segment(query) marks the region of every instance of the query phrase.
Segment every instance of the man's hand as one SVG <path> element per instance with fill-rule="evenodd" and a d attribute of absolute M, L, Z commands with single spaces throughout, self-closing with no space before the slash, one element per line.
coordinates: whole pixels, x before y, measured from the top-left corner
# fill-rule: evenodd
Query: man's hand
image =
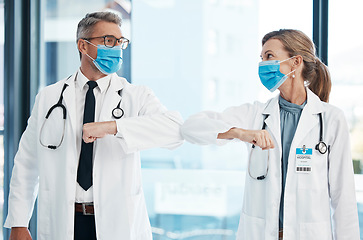
<path fill-rule="evenodd" d="M 108 134 L 116 134 L 117 132 L 117 126 L 115 121 L 110 121 L 106 122 L 97 122 L 87 123 L 83 125 L 83 141 L 86 143 L 94 142 L 97 138 L 102 138 Z"/>
<path fill-rule="evenodd" d="M 9 240 L 32 240 L 30 233 L 26 227 L 12 227 L 11 230 L 11 232 Z"/>
<path fill-rule="evenodd" d="M 237 138 L 241 140 L 241 141 L 248 142 L 262 148 L 263 150 L 267 149 L 274 148 L 274 144 L 267 130 L 247 130 L 239 128 L 231 128 L 230 130 L 224 133 L 219 133 L 218 135 L 218 139 L 230 139 Z"/>

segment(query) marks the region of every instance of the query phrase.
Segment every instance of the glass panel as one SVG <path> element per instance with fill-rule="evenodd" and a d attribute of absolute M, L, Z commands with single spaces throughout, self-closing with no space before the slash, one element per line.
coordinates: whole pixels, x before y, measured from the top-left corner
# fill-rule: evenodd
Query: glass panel
<path fill-rule="evenodd" d="M 329 17 L 328 62 L 332 77 L 332 83 L 333 83 L 330 102 L 343 110 L 347 119 L 351 134 L 352 154 L 354 170 L 355 174 L 362 174 L 363 152 L 363 102 L 361 97 L 363 89 L 363 76 L 360 71 L 363 64 L 363 60 L 361 57 L 363 54 L 363 32 L 356 28 L 363 24 L 363 20 L 360 16 L 363 3 L 361 0 L 348 0 L 346 1 L 332 0 L 329 3 Z M 356 175 L 356 186 L 358 206 L 360 225 L 361 239 L 363 239 L 363 175 Z"/>
<path fill-rule="evenodd" d="M 133 41 L 132 58 L 132 69 L 133 83 L 146 85 L 153 89 L 157 96 L 168 109 L 180 111 L 184 118 L 202 110 L 209 110 L 221 111 L 227 107 L 257 100 L 264 101 L 273 96 L 260 83 L 257 73 L 263 35 L 270 31 L 282 28 L 294 28 L 302 30 L 311 37 L 312 33 L 312 1 L 280 0 L 276 1 L 264 0 L 203 0 L 199 1 L 173 0 L 134 0 L 132 16 Z M 247 149 L 243 143 L 231 143 L 222 147 L 210 146 L 201 147 L 186 143 L 181 147 L 173 151 L 161 149 L 155 149 L 142 152 L 143 181 L 148 210 L 154 233 L 154 239 L 225 239 L 235 239 L 242 204 L 245 171 L 247 163 Z M 296 11 L 297 4 L 302 11 Z"/>
<path fill-rule="evenodd" d="M 3 210 L 4 198 L 4 194 L 3 190 L 4 190 L 3 184 L 4 178 L 4 148 L 3 141 L 4 119 L 4 26 L 5 28 L 4 19 L 4 1 L 0 0 L 0 59 L 3 59 L 0 63 L 0 221 L 2 224 L 3 220 Z M 3 229 L 1 226 L 0 231 L 0 240 L 4 239 L 3 238 Z"/>

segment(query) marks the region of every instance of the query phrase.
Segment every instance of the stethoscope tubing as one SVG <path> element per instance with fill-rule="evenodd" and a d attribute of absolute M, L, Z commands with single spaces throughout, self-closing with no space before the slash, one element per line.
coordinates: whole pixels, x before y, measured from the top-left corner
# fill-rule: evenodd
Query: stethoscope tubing
<path fill-rule="evenodd" d="M 39 141 L 42 146 L 46 148 L 52 149 L 54 150 L 60 147 L 63 142 L 65 133 L 66 122 L 67 110 L 64 104 L 62 103 L 63 99 L 63 94 L 68 85 L 65 83 L 63 86 L 58 102 L 51 107 L 48 111 L 45 117 L 45 119 L 41 127 L 39 135 Z M 54 109 L 58 108 L 59 106 L 62 110 L 63 114 L 63 129 L 61 138 L 59 143 L 56 145 L 49 144 L 49 145 L 43 143 L 42 139 L 42 135 L 45 124 L 48 120 L 49 116 L 50 116 Z M 121 98 L 118 104 L 112 111 L 112 115 L 115 119 L 119 119 L 123 117 L 124 115 L 124 111 L 121 107 L 122 95 L 122 90 L 121 88 L 118 92 Z M 70 76 L 66 79 L 68 80 L 71 76 Z"/>
<path fill-rule="evenodd" d="M 63 98 L 63 94 L 65 90 L 68 86 L 69 85 L 65 84 L 64 85 L 62 89 L 60 97 L 57 103 L 52 106 L 48 111 L 45 117 L 45 119 L 40 130 L 39 141 L 42 146 L 54 150 L 60 147 L 64 139 L 65 130 L 66 122 L 67 110 L 65 106 L 62 102 Z M 42 138 L 43 129 L 45 124 L 48 120 L 49 116 L 50 116 L 54 109 L 58 108 L 59 106 L 62 110 L 63 114 L 63 128 L 62 135 L 60 141 L 57 145 L 47 145 L 43 143 Z M 69 76 L 68 79 L 70 78 Z"/>
<path fill-rule="evenodd" d="M 323 140 L 323 124 L 322 113 L 319 113 L 319 122 L 320 126 L 319 137 L 319 142 L 315 147 L 315 148 L 319 153 L 324 154 L 328 151 L 329 151 L 329 148 Z M 268 150 L 268 156 L 266 170 L 265 174 L 257 177 L 252 176 L 250 169 L 252 154 L 253 156 L 253 150 L 255 149 L 255 145 L 252 145 L 251 153 L 250 153 L 248 165 L 248 173 L 251 178 L 255 180 L 263 180 L 267 177 L 269 168 L 270 152 L 270 150 Z M 262 129 L 263 131 L 266 127 L 266 125 L 265 121 L 269 115 L 266 115 L 266 116 L 264 120 Z"/>

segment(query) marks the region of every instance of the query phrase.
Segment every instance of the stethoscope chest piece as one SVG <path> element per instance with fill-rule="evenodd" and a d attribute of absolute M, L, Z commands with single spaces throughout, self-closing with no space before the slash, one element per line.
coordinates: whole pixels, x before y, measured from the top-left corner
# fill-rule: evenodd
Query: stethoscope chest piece
<path fill-rule="evenodd" d="M 315 149 L 319 151 L 321 154 L 325 154 L 327 152 L 328 148 L 326 144 L 324 143 L 326 142 L 320 141 L 315 147 Z"/>
<path fill-rule="evenodd" d="M 123 108 L 122 110 L 118 105 L 117 107 L 113 109 L 112 114 L 115 119 L 120 119 L 124 114 Z"/>

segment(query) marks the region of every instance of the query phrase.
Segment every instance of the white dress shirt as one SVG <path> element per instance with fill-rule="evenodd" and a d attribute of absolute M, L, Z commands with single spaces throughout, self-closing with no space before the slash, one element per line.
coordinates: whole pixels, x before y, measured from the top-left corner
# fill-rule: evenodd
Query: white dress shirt
<path fill-rule="evenodd" d="M 85 101 L 86 94 L 89 88 L 87 83 L 89 80 L 84 75 L 79 68 L 77 75 L 75 79 L 76 112 L 77 116 L 76 117 L 77 124 L 76 129 L 76 136 L 77 150 L 80 156 L 82 139 L 83 120 Z M 103 103 L 104 98 L 106 94 L 110 84 L 111 75 L 108 75 L 96 81 L 98 85 L 94 90 L 95 99 L 96 103 L 95 108 L 95 122 L 97 122 L 99 118 Z M 77 182 L 76 191 L 76 197 L 75 201 L 78 203 L 93 202 L 93 185 L 86 191 Z M 94 143 L 94 153 L 97 148 L 97 140 Z"/>

